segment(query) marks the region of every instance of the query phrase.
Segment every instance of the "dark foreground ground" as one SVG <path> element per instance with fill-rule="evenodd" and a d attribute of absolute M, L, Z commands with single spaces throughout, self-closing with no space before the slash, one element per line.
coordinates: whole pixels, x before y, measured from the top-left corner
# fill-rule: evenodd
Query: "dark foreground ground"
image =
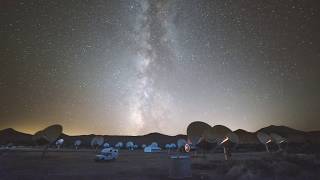
<path fill-rule="evenodd" d="M 49 152 L 46 156 L 44 160 L 41 160 L 39 151 L 33 150 L 0 150 L 0 180 L 12 180 L 19 179 L 23 180 L 54 179 L 75 179 L 79 180 L 84 179 L 95 179 L 99 180 L 106 179 L 164 179 L 168 179 L 169 166 L 170 162 L 167 152 L 148 154 L 144 153 L 140 150 L 130 152 L 125 150 L 120 151 L 119 158 L 115 161 L 111 162 L 99 163 L 93 161 L 95 152 L 88 150 L 84 150 L 77 152 L 65 150 L 62 152 Z M 244 180 L 248 179 L 271 180 L 283 180 L 287 179 L 298 180 L 302 179 L 309 180 L 320 180 L 320 157 L 316 155 L 312 155 L 294 154 L 286 155 L 275 153 L 269 154 L 258 152 L 260 153 L 237 153 L 233 154 L 233 160 L 229 161 L 224 161 L 221 153 L 212 154 L 205 157 L 192 157 L 192 178 L 188 179 L 233 179 Z"/>

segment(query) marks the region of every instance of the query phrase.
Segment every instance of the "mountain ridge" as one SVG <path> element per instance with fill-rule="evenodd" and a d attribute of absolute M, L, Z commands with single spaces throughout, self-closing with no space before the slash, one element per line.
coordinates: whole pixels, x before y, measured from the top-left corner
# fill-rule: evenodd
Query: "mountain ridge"
<path fill-rule="evenodd" d="M 85 135 L 68 135 L 63 133 L 60 137 L 64 139 L 67 143 L 71 145 L 75 140 L 80 139 L 86 144 L 89 145 L 91 140 L 94 136 L 103 136 L 109 144 L 115 144 L 120 141 L 125 142 L 129 141 L 133 141 L 138 144 L 148 144 L 152 142 L 157 141 L 161 145 L 168 143 L 176 142 L 180 138 L 187 138 L 187 136 L 183 134 L 180 134 L 173 136 L 168 135 L 156 132 L 152 132 L 144 135 L 133 136 L 127 135 L 97 135 L 93 134 Z M 255 133 L 259 132 L 272 133 L 276 133 L 280 135 L 288 138 L 291 142 L 303 142 L 309 140 L 313 142 L 320 142 L 320 131 L 314 131 L 306 132 L 285 126 L 279 126 L 271 125 L 266 127 L 262 128 L 255 132 L 250 132 L 242 129 L 238 129 L 233 132 L 239 136 L 240 144 L 255 144 L 259 143 Z M 32 137 L 33 135 L 22 132 L 17 131 L 12 128 L 8 128 L 0 130 L 0 145 L 5 145 L 11 143 L 21 145 L 33 145 Z"/>

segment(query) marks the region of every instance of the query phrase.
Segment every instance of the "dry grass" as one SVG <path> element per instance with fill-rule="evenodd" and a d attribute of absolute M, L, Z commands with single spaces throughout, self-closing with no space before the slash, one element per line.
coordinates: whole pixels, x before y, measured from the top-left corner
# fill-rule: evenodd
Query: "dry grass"
<path fill-rule="evenodd" d="M 32 150 L 24 151 L 2 151 L 0 154 L 0 179 L 8 180 L 21 179 L 104 179 L 167 179 L 168 175 L 168 169 L 170 161 L 166 152 L 161 153 L 147 154 L 140 151 L 129 152 L 125 150 L 120 151 L 119 159 L 113 162 L 101 163 L 97 163 L 93 161 L 95 153 L 91 151 L 85 151 L 75 152 L 71 151 L 57 152 L 49 152 L 44 160 L 39 159 L 41 153 Z M 315 155 L 291 154 L 287 155 L 281 154 L 269 154 L 261 153 L 235 153 L 230 161 L 223 161 L 223 154 L 219 153 L 196 157 L 192 157 L 192 171 L 193 177 L 190 179 L 225 179 L 248 180 L 252 179 L 267 180 L 284 180 L 288 179 L 297 180 L 315 180 L 320 178 L 320 164 L 319 155 Z"/>
<path fill-rule="evenodd" d="M 317 159 L 315 155 L 294 155 L 274 154 L 256 153 L 255 156 L 249 155 L 246 153 L 241 154 L 237 154 L 237 156 L 241 156 L 241 158 L 237 157 L 230 161 L 212 160 L 211 161 L 205 160 L 196 160 L 193 164 L 193 170 L 204 171 L 202 172 L 208 171 L 207 175 L 207 179 L 234 179 L 238 180 L 251 179 L 258 180 L 262 179 L 271 180 L 277 179 L 282 180 L 290 179 L 295 180 L 315 180 L 319 179 L 320 171 L 319 173 L 320 168 L 319 159 Z"/>

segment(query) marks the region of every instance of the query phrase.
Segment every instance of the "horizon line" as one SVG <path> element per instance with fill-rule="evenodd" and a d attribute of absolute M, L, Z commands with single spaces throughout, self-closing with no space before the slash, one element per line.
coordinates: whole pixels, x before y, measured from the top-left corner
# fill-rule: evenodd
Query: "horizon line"
<path fill-rule="evenodd" d="M 87 134 L 73 134 L 71 135 L 64 132 L 61 133 L 68 136 L 88 136 L 92 135 L 99 136 L 137 136 L 145 136 L 151 134 L 159 134 L 169 136 L 173 136 L 186 135 L 188 134 L 182 134 L 170 135 L 158 132 L 152 132 L 144 134 L 138 135 L 125 135 L 117 134 L 119 135 L 112 134 L 114 135 L 106 134 L 93 134 L 95 133 Z M 254 132 L 245 130 L 246 129 L 237 129 L 231 132 L 234 132 L 240 130 L 247 131 L 245 132 L 251 133 L 255 133 L 259 131 L 264 128 L 270 127 L 271 126 L 280 127 L 284 127 L 299 131 L 305 132 L 307 133 L 316 131 L 320 131 L 320 130 L 316 130 L 306 131 L 289 127 L 290 126 L 280 125 L 268 125 L 270 126 L 263 127 Z M 17 129 L 10 127 L 2 129 L 0 131 L 3 131 L 9 129 L 13 129 L 15 131 L 26 134 L 30 135 L 34 135 L 37 131 L 33 133 L 29 133 L 24 131 L 15 130 Z"/>

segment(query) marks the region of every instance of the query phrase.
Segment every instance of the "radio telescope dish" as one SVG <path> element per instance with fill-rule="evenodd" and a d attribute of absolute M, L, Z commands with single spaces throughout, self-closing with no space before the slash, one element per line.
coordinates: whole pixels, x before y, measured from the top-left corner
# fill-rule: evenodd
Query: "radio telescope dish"
<path fill-rule="evenodd" d="M 227 134 L 228 139 L 233 143 L 235 144 L 239 144 L 239 138 L 237 134 L 233 132 L 229 132 L 231 133 Z"/>
<path fill-rule="evenodd" d="M 232 132 L 230 129 L 222 125 L 216 125 L 209 129 L 204 132 L 204 136 L 207 142 L 212 143 L 217 143 L 219 145 L 224 140 L 227 135 L 228 134 Z"/>
<path fill-rule="evenodd" d="M 172 144 L 166 144 L 165 147 L 168 151 L 168 153 L 173 149 L 177 148 L 176 147 L 175 143 L 170 143 Z"/>
<path fill-rule="evenodd" d="M 176 144 L 175 143 L 171 143 L 170 146 L 173 150 L 174 149 L 176 148 Z"/>
<path fill-rule="evenodd" d="M 272 141 L 270 136 L 262 132 L 258 132 L 257 135 L 258 140 L 263 144 L 267 144 L 271 142 Z"/>
<path fill-rule="evenodd" d="M 109 148 L 110 147 L 109 143 L 105 142 L 103 145 L 104 148 Z"/>
<path fill-rule="evenodd" d="M 177 141 L 177 145 L 178 149 L 176 150 L 184 151 L 184 148 L 187 143 L 188 142 L 184 139 L 178 139 Z"/>
<path fill-rule="evenodd" d="M 224 152 L 225 160 L 229 160 L 230 159 L 232 155 L 231 150 L 238 145 L 239 141 L 239 137 L 233 132 L 231 132 L 227 134 L 224 138 L 219 144 L 220 145 L 223 147 Z"/>
<path fill-rule="evenodd" d="M 35 133 L 32 138 L 34 142 L 38 145 L 43 145 L 48 144 L 50 143 L 48 139 L 44 137 L 44 133 L 41 131 L 39 131 Z"/>
<path fill-rule="evenodd" d="M 213 127 L 212 126 L 212 131 L 215 136 L 217 139 L 216 138 L 217 142 L 217 143 L 221 143 L 225 138 L 228 134 L 232 132 L 230 129 L 222 125 L 217 125 Z"/>
<path fill-rule="evenodd" d="M 269 150 L 268 143 L 272 142 L 272 139 L 269 135 L 262 132 L 258 132 L 257 135 L 258 140 L 263 144 L 265 145 L 267 152 L 269 152 Z"/>
<path fill-rule="evenodd" d="M 122 142 L 118 142 L 115 146 L 115 148 L 118 148 L 119 149 L 123 147 L 123 143 Z"/>
<path fill-rule="evenodd" d="M 128 148 L 130 150 L 134 150 L 134 143 L 132 141 L 128 141 L 126 144 L 126 148 Z"/>
<path fill-rule="evenodd" d="M 271 137 L 277 145 L 280 151 L 281 150 L 282 150 L 281 144 L 285 143 L 287 141 L 286 138 L 283 137 L 275 133 L 271 133 L 270 135 Z"/>
<path fill-rule="evenodd" d="M 93 138 L 91 142 L 91 146 L 97 150 L 97 148 L 101 146 L 104 142 L 104 140 L 103 136 L 97 136 Z"/>
<path fill-rule="evenodd" d="M 74 143 L 74 145 L 76 149 L 77 151 L 82 142 L 81 140 L 76 140 Z"/>
<path fill-rule="evenodd" d="M 60 125 L 56 124 L 48 127 L 43 130 L 36 132 L 32 138 L 38 145 L 45 145 L 45 146 L 42 153 L 42 157 L 43 159 L 46 152 L 50 145 L 56 141 L 58 137 L 62 134 L 63 127 Z"/>
<path fill-rule="evenodd" d="M 270 135 L 273 140 L 278 144 L 280 144 L 286 141 L 286 138 L 283 137 L 277 134 L 273 133 L 270 134 Z"/>
<path fill-rule="evenodd" d="M 187 136 L 190 141 L 191 141 L 192 145 L 197 145 L 201 140 L 203 133 L 207 130 L 211 128 L 211 126 L 206 123 L 200 121 L 196 121 L 189 124 L 189 126 L 187 128 Z"/>
<path fill-rule="evenodd" d="M 165 147 L 165 149 L 170 149 L 171 148 L 170 144 L 166 144 Z"/>
<path fill-rule="evenodd" d="M 206 141 L 207 142 L 211 144 L 214 144 L 215 148 L 215 149 L 222 146 L 224 151 L 225 159 L 228 160 L 231 156 L 231 149 L 239 143 L 239 139 L 237 135 L 230 130 L 230 129 L 225 126 L 221 125 L 217 125 L 205 131 L 204 130 L 203 137 Z"/>
<path fill-rule="evenodd" d="M 204 134 L 202 135 L 206 142 L 211 143 L 216 143 L 216 138 L 213 132 L 212 133 L 212 128 L 206 130 L 202 133 Z"/>
<path fill-rule="evenodd" d="M 34 134 L 33 139 L 37 144 L 41 145 L 45 145 L 50 144 L 56 141 L 57 139 L 61 134 L 63 129 L 61 125 L 53 125 L 48 127 L 43 130 L 39 131 L 38 132 Z"/>
<path fill-rule="evenodd" d="M 188 153 L 189 151 L 190 153 L 191 148 L 189 144 L 185 144 L 184 149 L 184 151 Z"/>
<path fill-rule="evenodd" d="M 62 145 L 64 142 L 64 140 L 62 139 L 60 139 L 56 141 L 56 145 Z"/>
<path fill-rule="evenodd" d="M 156 142 L 152 142 L 150 146 L 153 147 L 158 147 L 158 143 Z"/>
<path fill-rule="evenodd" d="M 56 145 L 58 149 L 59 150 L 62 145 L 63 145 L 64 141 L 63 139 L 60 139 L 56 141 Z"/>

